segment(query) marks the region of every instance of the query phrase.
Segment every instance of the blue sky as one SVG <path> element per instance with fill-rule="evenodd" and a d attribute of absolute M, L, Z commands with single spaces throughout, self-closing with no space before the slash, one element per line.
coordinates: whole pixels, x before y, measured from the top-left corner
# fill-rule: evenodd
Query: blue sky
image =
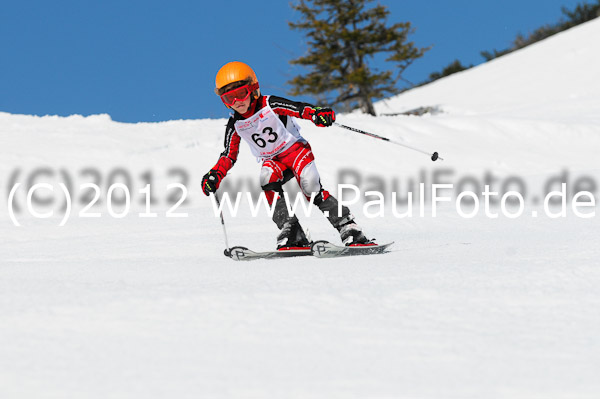
<path fill-rule="evenodd" d="M 116 121 L 129 122 L 226 117 L 228 111 L 213 92 L 215 75 L 220 66 L 233 59 L 249 63 L 258 75 L 263 93 L 289 96 L 287 81 L 303 70 L 289 65 L 289 61 L 302 55 L 307 49 L 303 33 L 289 29 L 287 22 L 297 20 L 299 16 L 286 1 L 250 1 L 238 0 L 202 2 L 197 0 L 93 1 L 37 1 L 22 0 L 4 2 L 0 11 L 0 112 L 43 115 L 50 114 L 63 115 L 108 113 Z M 483 62 L 480 51 L 507 48 L 518 32 L 525 34 L 546 23 L 555 23 L 561 16 L 561 5 L 573 9 L 581 0 L 417 1 L 380 0 L 391 11 L 390 22 L 410 21 L 417 30 L 410 38 L 419 47 L 434 46 L 427 54 L 406 70 L 403 77 L 413 82 L 422 81 L 457 58 L 464 64 L 478 64 Z M 311 97 L 295 98 L 310 101 Z"/>

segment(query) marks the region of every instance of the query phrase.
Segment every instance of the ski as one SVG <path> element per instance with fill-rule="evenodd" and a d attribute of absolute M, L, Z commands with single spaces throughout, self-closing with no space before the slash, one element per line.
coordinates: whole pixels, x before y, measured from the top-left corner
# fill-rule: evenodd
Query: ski
<path fill-rule="evenodd" d="M 345 256 L 353 256 L 364 255 L 381 254 L 387 252 L 389 252 L 388 247 L 394 243 L 392 242 L 380 245 L 378 244 L 371 245 L 351 246 L 339 246 L 326 241 L 317 241 L 312 244 L 311 249 L 312 255 L 319 258 L 329 258 Z"/>
<path fill-rule="evenodd" d="M 262 259 L 285 258 L 303 256 L 312 256 L 311 247 L 276 250 L 272 251 L 256 252 L 245 247 L 237 246 L 224 251 L 225 255 L 236 261 L 248 261 Z"/>
<path fill-rule="evenodd" d="M 346 256 L 353 256 L 379 254 L 389 252 L 389 248 L 393 243 L 358 246 L 341 246 L 333 244 L 327 241 L 321 240 L 313 243 L 311 247 L 301 248 L 295 248 L 279 250 L 256 252 L 245 247 L 237 246 L 231 248 L 224 251 L 225 256 L 237 261 L 248 261 L 262 259 L 269 259 L 305 256 L 314 256 L 320 258 L 330 258 Z"/>

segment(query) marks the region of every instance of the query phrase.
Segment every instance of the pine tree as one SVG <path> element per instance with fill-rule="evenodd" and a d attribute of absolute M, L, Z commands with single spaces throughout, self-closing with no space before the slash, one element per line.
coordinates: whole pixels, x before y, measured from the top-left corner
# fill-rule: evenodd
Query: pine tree
<path fill-rule="evenodd" d="M 422 56 L 427 49 L 415 47 L 414 42 L 407 42 L 408 35 L 413 32 L 409 22 L 396 23 L 386 27 L 387 19 L 390 13 L 383 5 L 368 7 L 373 0 L 300 0 L 293 8 L 301 13 L 300 22 L 289 22 L 290 28 L 305 31 L 308 38 L 309 49 L 307 54 L 290 62 L 294 64 L 309 67 L 309 73 L 295 77 L 289 82 L 292 86 L 291 95 L 309 94 L 322 97 L 326 93 L 334 93 L 327 99 L 328 105 L 343 104 L 347 109 L 357 105 L 366 113 L 374 115 L 373 99 L 383 98 L 387 94 L 395 94 L 399 92 L 397 83 L 405 69 L 416 59 Z M 396 63 L 396 70 L 375 71 L 368 65 L 378 53 L 388 53 L 386 61 Z"/>
<path fill-rule="evenodd" d="M 457 59 L 447 66 L 443 68 L 442 72 L 435 72 L 430 74 L 427 83 L 429 83 L 442 78 L 453 74 L 459 72 L 466 70 L 473 67 L 473 65 L 467 66 L 463 66 L 461 62 Z"/>
<path fill-rule="evenodd" d="M 565 7 L 562 7 L 562 13 L 569 18 L 566 24 L 565 23 L 566 27 L 570 27 L 575 26 L 596 18 L 600 16 L 600 0 L 597 0 L 595 4 L 582 3 L 578 4 L 576 8 L 572 11 L 571 11 Z"/>
<path fill-rule="evenodd" d="M 526 36 L 518 34 L 511 47 L 501 51 L 493 50 L 493 52 L 486 51 L 480 52 L 487 62 L 491 60 L 545 39 L 553 35 L 596 18 L 600 17 L 600 0 L 596 0 L 596 3 L 579 3 L 574 10 L 570 11 L 567 7 L 562 7 L 562 14 L 567 17 L 567 20 L 562 19 L 558 22 L 554 24 L 547 24 L 537 29 Z"/>

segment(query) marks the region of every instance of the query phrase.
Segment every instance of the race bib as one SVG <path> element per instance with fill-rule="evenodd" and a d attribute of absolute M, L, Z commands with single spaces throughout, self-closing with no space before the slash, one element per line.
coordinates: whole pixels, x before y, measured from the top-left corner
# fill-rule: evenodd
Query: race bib
<path fill-rule="evenodd" d="M 272 158 L 285 150 L 299 139 L 288 131 L 278 116 L 267 103 L 267 105 L 252 116 L 244 120 L 236 121 L 235 128 L 237 132 L 249 145 L 254 156 L 264 159 Z"/>

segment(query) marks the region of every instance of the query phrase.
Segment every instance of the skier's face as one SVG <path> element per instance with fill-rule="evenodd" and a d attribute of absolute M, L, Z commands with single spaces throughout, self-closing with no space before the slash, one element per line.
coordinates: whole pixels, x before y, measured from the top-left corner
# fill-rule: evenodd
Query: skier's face
<path fill-rule="evenodd" d="M 250 97 L 243 101 L 235 101 L 233 105 L 231 107 L 237 112 L 241 114 L 247 113 L 250 106 L 251 99 Z"/>

